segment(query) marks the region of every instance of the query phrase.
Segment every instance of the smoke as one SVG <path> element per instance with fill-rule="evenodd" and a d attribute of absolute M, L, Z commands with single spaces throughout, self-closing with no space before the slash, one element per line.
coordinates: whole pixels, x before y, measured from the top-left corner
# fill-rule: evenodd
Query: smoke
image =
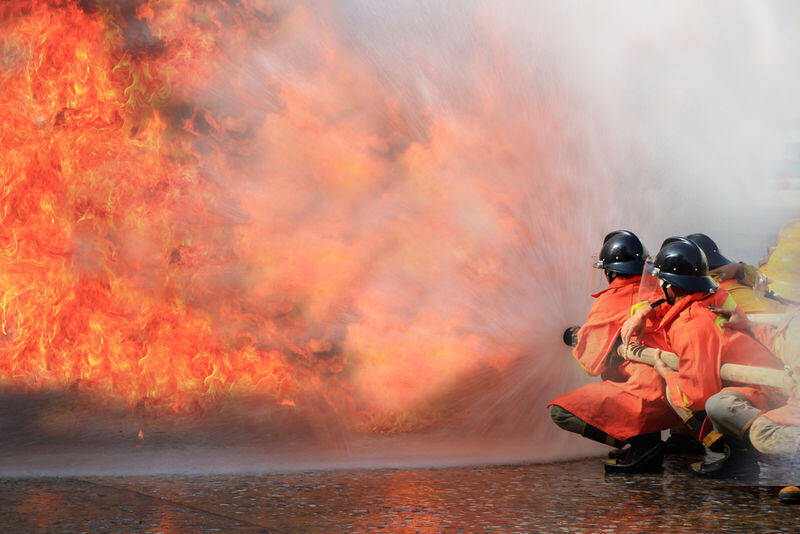
<path fill-rule="evenodd" d="M 413 444 L 448 441 L 472 452 L 481 440 L 493 439 L 483 458 L 548 460 L 597 450 L 590 444 L 553 427 L 545 407 L 548 400 L 587 381 L 560 341 L 564 327 L 582 322 L 591 300 L 587 293 L 589 260 L 607 231 L 625 227 L 638 233 L 653 251 L 667 235 L 703 232 L 713 236 L 727 256 L 754 262 L 788 213 L 773 206 L 773 164 L 796 125 L 797 8 L 792 3 L 632 2 L 348 1 L 327 3 L 245 2 L 233 7 L 208 1 L 172 6 L 142 2 L 81 2 L 86 17 L 107 13 L 122 29 L 125 54 L 113 72 L 132 73 L 121 141 L 136 147 L 90 168 L 109 178 L 63 201 L 70 211 L 93 195 L 104 200 L 103 209 L 119 215 L 112 226 L 78 221 L 73 226 L 70 269 L 90 288 L 92 276 L 112 280 L 84 295 L 104 294 L 134 366 L 183 384 L 168 399 L 180 408 L 201 396 L 248 398 L 235 417 L 254 417 L 279 442 L 287 420 L 302 419 L 312 438 L 358 455 L 358 434 L 422 432 Z M 163 146 L 157 162 L 141 167 L 139 146 Z M 138 384 L 129 396 L 142 405 L 158 387 Z M 115 337 L 100 338 L 101 327 L 91 323 L 97 343 L 112 345 Z M 227 434 L 226 411 L 211 426 Z M 132 292 L 117 303 L 108 286 Z M 69 344 L 88 327 L 75 320 Z M 264 394 L 278 409 L 254 408 Z M 138 414 L 132 432 L 147 419 Z M 77 299 L 72 315 L 86 307 Z M 42 311 L 52 303 L 41 296 Z"/>
<path fill-rule="evenodd" d="M 777 163 L 785 142 L 797 135 L 797 114 L 794 98 L 799 78 L 792 74 L 798 59 L 797 39 L 791 28 L 799 14 L 791 2 L 741 3 L 701 2 L 618 2 L 603 6 L 584 2 L 568 2 L 553 6 L 531 3 L 504 4 L 498 11 L 497 23 L 527 57 L 527 47 L 547 51 L 575 99 L 585 104 L 587 113 L 572 114 L 603 139 L 605 154 L 593 164 L 615 176 L 615 224 L 639 231 L 653 250 L 668 235 L 704 232 L 714 237 L 725 251 L 734 257 L 754 262 L 774 237 L 775 230 L 793 211 L 777 207 L 774 192 Z"/>

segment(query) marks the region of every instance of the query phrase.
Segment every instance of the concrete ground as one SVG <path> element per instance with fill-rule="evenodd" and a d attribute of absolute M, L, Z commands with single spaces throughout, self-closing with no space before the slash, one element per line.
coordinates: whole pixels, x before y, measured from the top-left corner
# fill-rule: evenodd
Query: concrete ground
<path fill-rule="evenodd" d="M 726 481 L 700 481 L 685 472 L 687 457 L 669 457 L 663 475 L 605 476 L 599 458 L 551 464 L 429 469 L 373 469 L 306 471 L 285 474 L 121 477 L 13 478 L 0 479 L 0 530 L 7 532 L 479 532 L 800 532 L 800 508 L 781 504 L 775 496 L 788 474 L 764 469 L 758 485 Z"/>

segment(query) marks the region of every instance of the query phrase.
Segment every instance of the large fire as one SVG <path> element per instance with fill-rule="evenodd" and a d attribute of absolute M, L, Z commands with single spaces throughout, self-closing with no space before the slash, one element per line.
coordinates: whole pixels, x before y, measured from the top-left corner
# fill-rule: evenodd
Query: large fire
<path fill-rule="evenodd" d="M 539 331 L 523 315 L 531 300 L 508 280 L 532 275 L 518 267 L 531 257 L 550 262 L 545 252 L 530 252 L 540 233 L 569 223 L 550 214 L 525 211 L 524 205 L 565 205 L 571 192 L 568 186 L 535 181 L 549 172 L 540 156 L 543 139 L 560 128 L 548 105 L 524 106 L 526 123 L 535 123 L 540 136 L 532 138 L 499 109 L 497 99 L 507 96 L 491 80 L 491 69 L 476 57 L 477 76 L 485 79 L 476 110 L 438 109 L 421 102 L 412 111 L 324 20 L 335 20 L 335 10 L 279 2 L 162 0 L 120 2 L 100 0 L 11 0 L 0 5 L 2 225 L 0 229 L 0 376 L 5 387 L 29 391 L 75 388 L 112 402 L 162 413 L 203 413 L 234 397 L 254 395 L 280 409 L 317 410 L 321 406 L 356 430 L 387 431 L 415 429 L 442 417 L 428 402 L 472 372 L 507 369 Z M 500 161 L 509 174 L 532 176 L 528 192 L 483 163 Z M 482 309 L 517 300 L 520 304 L 502 311 L 507 317 L 482 317 Z M 484 122 L 499 122 L 498 131 L 483 133 Z"/>

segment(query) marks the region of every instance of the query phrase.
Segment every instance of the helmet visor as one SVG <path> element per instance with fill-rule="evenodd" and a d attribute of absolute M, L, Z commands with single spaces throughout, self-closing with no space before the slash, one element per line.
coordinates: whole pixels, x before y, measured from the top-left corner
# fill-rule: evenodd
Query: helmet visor
<path fill-rule="evenodd" d="M 653 259 L 649 257 L 645 260 L 636 304 L 647 302 L 651 303 L 663 298 L 664 294 L 660 286 L 660 281 L 658 275 L 658 269 L 654 266 Z"/>

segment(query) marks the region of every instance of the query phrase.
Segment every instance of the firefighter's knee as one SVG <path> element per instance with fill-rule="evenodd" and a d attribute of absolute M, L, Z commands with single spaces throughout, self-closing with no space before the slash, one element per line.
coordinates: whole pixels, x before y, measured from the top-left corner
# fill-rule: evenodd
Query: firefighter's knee
<path fill-rule="evenodd" d="M 735 391 L 729 391 L 723 390 L 713 395 L 707 399 L 705 406 L 705 410 L 707 414 L 712 420 L 715 418 L 723 418 L 735 408 L 750 403 L 749 399 L 744 395 Z"/>
<path fill-rule="evenodd" d="M 749 437 L 754 448 L 763 454 L 770 455 L 774 455 L 776 452 L 774 440 L 772 438 L 775 430 L 775 426 L 770 420 L 765 417 L 759 417 L 751 424 Z"/>
<path fill-rule="evenodd" d="M 706 400 L 705 409 L 707 416 L 713 421 L 724 417 L 726 411 L 730 405 L 730 399 L 726 392 L 720 392 L 714 395 L 713 395 Z"/>
<path fill-rule="evenodd" d="M 763 454 L 790 460 L 796 457 L 800 443 L 800 427 L 779 424 L 772 421 L 768 418 L 763 416 L 755 419 L 750 427 L 749 437 L 754 448 Z"/>
<path fill-rule="evenodd" d="M 750 423 L 758 417 L 761 411 L 755 407 L 747 396 L 740 392 L 724 390 L 712 396 L 706 401 L 705 410 L 716 431 L 725 434 L 743 437 L 749 427 Z"/>
<path fill-rule="evenodd" d="M 584 427 L 584 422 L 575 415 L 558 405 L 550 405 L 550 416 L 554 423 L 561 428 L 568 431 L 580 434 Z"/>

